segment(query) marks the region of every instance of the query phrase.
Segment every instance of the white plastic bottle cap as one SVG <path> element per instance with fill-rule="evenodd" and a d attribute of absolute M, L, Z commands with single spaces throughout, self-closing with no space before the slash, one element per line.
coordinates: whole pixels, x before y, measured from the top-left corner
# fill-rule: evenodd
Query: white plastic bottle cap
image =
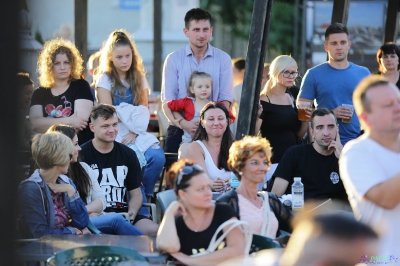
<path fill-rule="evenodd" d="M 294 177 L 294 182 L 301 182 L 301 177 Z"/>

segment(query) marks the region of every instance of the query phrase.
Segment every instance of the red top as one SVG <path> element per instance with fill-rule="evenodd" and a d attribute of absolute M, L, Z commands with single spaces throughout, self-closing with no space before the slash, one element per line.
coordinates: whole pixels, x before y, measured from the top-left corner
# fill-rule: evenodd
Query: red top
<path fill-rule="evenodd" d="M 184 119 L 190 122 L 193 118 L 195 113 L 195 109 L 193 101 L 193 98 L 189 97 L 184 97 L 186 98 L 176 100 L 172 100 L 168 101 L 168 106 L 171 110 L 172 111 L 184 111 Z M 228 110 L 229 114 L 229 118 L 232 120 L 232 124 L 234 122 L 236 118 L 230 110 Z M 219 103 L 223 104 L 222 102 Z"/>
<path fill-rule="evenodd" d="M 188 121 L 191 121 L 193 118 L 195 113 L 195 109 L 193 101 L 193 99 L 189 97 L 184 97 L 186 98 L 176 100 L 172 100 L 168 101 L 168 106 L 171 110 L 172 111 L 184 111 L 184 119 Z"/>

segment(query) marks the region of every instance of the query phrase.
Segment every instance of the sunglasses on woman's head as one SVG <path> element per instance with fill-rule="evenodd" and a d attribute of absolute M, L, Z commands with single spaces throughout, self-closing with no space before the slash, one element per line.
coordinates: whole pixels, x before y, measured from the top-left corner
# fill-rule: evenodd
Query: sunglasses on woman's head
<path fill-rule="evenodd" d="M 177 184 L 178 186 L 181 182 L 184 175 L 188 175 L 193 173 L 195 171 L 203 171 L 203 168 L 201 166 L 194 164 L 193 165 L 189 165 L 185 166 L 179 170 L 178 176 L 177 179 Z"/>

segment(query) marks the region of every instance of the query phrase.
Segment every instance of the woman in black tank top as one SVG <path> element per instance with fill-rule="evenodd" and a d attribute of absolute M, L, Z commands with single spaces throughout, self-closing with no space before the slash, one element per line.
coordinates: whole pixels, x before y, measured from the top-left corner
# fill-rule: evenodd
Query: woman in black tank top
<path fill-rule="evenodd" d="M 256 132 L 260 131 L 262 137 L 266 138 L 271 144 L 273 154 L 271 160 L 272 163 L 278 163 L 285 152 L 288 148 L 297 144 L 297 138 L 303 138 L 308 128 L 308 122 L 303 122 L 298 119 L 298 112 L 293 97 L 287 89 L 293 86 L 298 75 L 296 62 L 292 57 L 285 55 L 281 55 L 274 59 L 270 66 L 270 78 L 261 93 L 260 100 L 263 110 L 257 122 L 256 128 Z M 311 116 L 311 110 L 308 110 L 308 116 Z"/>

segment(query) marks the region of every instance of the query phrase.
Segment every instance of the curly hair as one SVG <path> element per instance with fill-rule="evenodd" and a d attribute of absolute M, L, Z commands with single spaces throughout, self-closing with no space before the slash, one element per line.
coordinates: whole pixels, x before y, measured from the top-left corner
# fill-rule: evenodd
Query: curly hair
<path fill-rule="evenodd" d="M 145 74 L 145 72 L 142 58 L 138 52 L 132 35 L 130 35 L 125 29 L 121 29 L 112 31 L 100 50 L 99 65 L 95 70 L 94 75 L 96 81 L 101 75 L 106 74 L 110 76 L 112 83 L 111 95 L 114 96 L 114 92 L 116 91 L 120 93 L 120 95 L 125 95 L 125 86 L 122 82 L 112 61 L 110 60 L 113 52 L 116 47 L 125 46 L 129 46 L 132 51 L 132 61 L 130 69 L 126 72 L 126 81 L 130 86 L 134 99 L 133 105 L 138 105 L 142 102 L 143 98 L 142 90 L 143 82 L 142 78 Z"/>
<path fill-rule="evenodd" d="M 230 117 L 229 112 L 225 106 L 221 103 L 217 102 L 208 102 L 203 108 L 200 113 L 200 119 L 202 122 L 205 118 L 204 116 L 206 111 L 210 109 L 221 109 L 225 113 L 227 121 L 227 126 L 225 131 L 223 134 L 221 143 L 220 150 L 218 157 L 218 163 L 217 167 L 224 170 L 229 171 L 227 163 L 228 155 L 228 151 L 231 146 L 233 141 L 233 136 L 229 124 L 229 119 Z M 203 126 L 200 124 L 197 129 L 193 137 L 193 141 L 200 140 L 208 140 L 208 134 Z"/>
<path fill-rule="evenodd" d="M 56 38 L 48 41 L 44 45 L 42 50 L 40 53 L 37 64 L 37 71 L 39 74 L 39 82 L 40 86 L 47 88 L 51 88 L 55 83 L 55 82 L 52 70 L 55 59 L 57 54 L 66 54 L 71 65 L 71 73 L 68 81 L 70 82 L 75 79 L 79 79 L 84 69 L 83 64 L 83 60 L 79 52 L 74 43 L 71 42 L 71 41 L 60 38 Z"/>
<path fill-rule="evenodd" d="M 246 161 L 250 158 L 255 154 L 259 152 L 263 153 L 267 158 L 269 165 L 270 163 L 270 159 L 272 155 L 271 148 L 269 141 L 264 138 L 252 136 L 246 136 L 242 139 L 234 142 L 230 148 L 229 151 L 228 165 L 231 171 L 237 176 L 240 181 L 242 177 L 237 173 L 242 170 L 245 165 Z"/>

